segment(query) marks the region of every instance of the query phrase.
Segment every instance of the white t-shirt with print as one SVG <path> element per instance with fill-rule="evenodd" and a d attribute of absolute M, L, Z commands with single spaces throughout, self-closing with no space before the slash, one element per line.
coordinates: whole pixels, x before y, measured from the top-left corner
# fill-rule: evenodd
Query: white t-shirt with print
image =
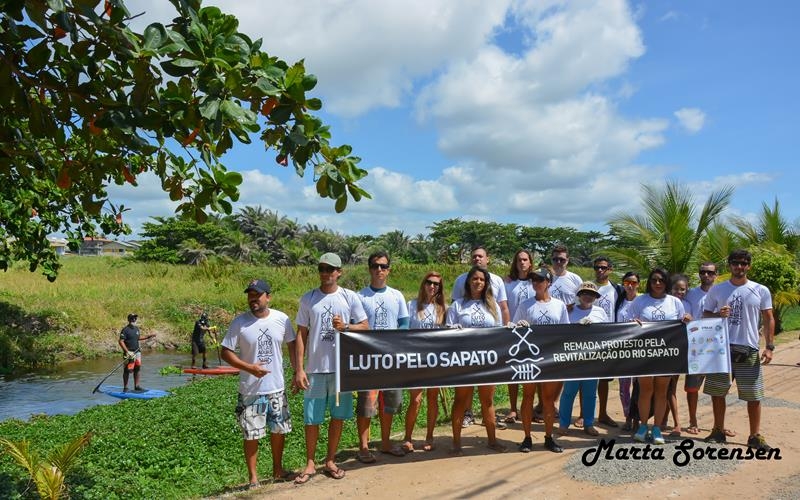
<path fill-rule="evenodd" d="M 646 293 L 637 296 L 632 305 L 630 313 L 633 318 L 651 322 L 669 320 L 682 320 L 686 311 L 680 299 L 671 295 L 667 295 L 662 298 L 655 298 Z"/>
<path fill-rule="evenodd" d="M 704 304 L 707 293 L 699 286 L 692 288 L 687 292 L 686 299 L 691 305 L 691 313 L 694 319 L 699 319 L 703 317 Z"/>
<path fill-rule="evenodd" d="M 552 275 L 553 279 L 549 288 L 549 294 L 553 297 L 563 302 L 568 305 L 575 303 L 576 293 L 583 281 L 581 277 L 574 273 L 567 270 L 563 276 Z"/>
<path fill-rule="evenodd" d="M 515 323 L 521 320 L 526 320 L 530 325 L 566 324 L 570 323 L 568 314 L 566 304 L 557 298 L 551 298 L 545 302 L 538 301 L 534 297 L 519 305 L 517 309 L 513 322 Z"/>
<path fill-rule="evenodd" d="M 616 317 L 615 311 L 614 310 L 618 296 L 615 286 L 610 281 L 603 285 L 598 285 L 598 292 L 600 296 L 593 304 L 602 308 L 609 319 L 608 322 L 614 322 Z"/>
<path fill-rule="evenodd" d="M 499 307 L 496 308 L 496 319 L 492 315 L 482 300 L 472 300 L 460 299 L 452 303 L 447 311 L 446 320 L 446 325 L 460 325 L 466 328 L 476 328 L 502 326 L 502 319 L 500 313 Z"/>
<path fill-rule="evenodd" d="M 616 322 L 629 322 L 634 320 L 635 318 L 631 313 L 631 307 L 635 299 L 633 300 L 629 300 L 626 298 L 624 298 L 618 309 L 616 313 Z"/>
<path fill-rule="evenodd" d="M 773 309 L 771 293 L 765 286 L 749 280 L 744 284 L 739 286 L 733 285 L 729 280 L 713 286 L 706 295 L 704 309 L 711 312 L 718 311 L 721 307 L 726 305 L 730 307 L 730 313 L 727 319 L 728 332 L 730 344 L 745 345 L 758 349 L 759 345 L 759 333 L 758 329 L 762 311 Z"/>
<path fill-rule="evenodd" d="M 409 318 L 409 313 L 405 299 L 400 291 L 388 286 L 380 290 L 376 291 L 372 287 L 368 286 L 357 292 L 368 319 L 370 329 L 375 330 L 397 329 L 399 326 L 398 320 L 402 318 Z"/>
<path fill-rule="evenodd" d="M 535 291 L 530 280 L 526 279 L 524 280 L 515 280 L 505 284 L 506 293 L 508 302 L 509 317 L 513 318 L 519 305 L 535 295 Z"/>
<path fill-rule="evenodd" d="M 360 299 L 356 293 L 351 290 L 339 286 L 334 292 L 327 294 L 316 288 L 306 293 L 301 298 L 295 321 L 298 327 L 306 327 L 308 331 L 308 337 L 305 347 L 307 358 L 304 369 L 308 373 L 335 373 L 335 343 L 336 333 L 332 324 L 333 317 L 338 314 L 344 323 L 359 323 L 367 318 Z"/>
<path fill-rule="evenodd" d="M 251 396 L 276 393 L 285 390 L 282 344 L 294 341 L 297 337 L 287 314 L 271 308 L 266 318 L 257 318 L 250 312 L 239 315 L 232 322 L 220 345 L 232 351 L 239 351 L 238 357 L 246 362 L 260 364 L 270 372 L 260 378 L 256 377 L 244 370 L 240 370 L 239 381 L 239 393 L 246 396 Z"/>
<path fill-rule="evenodd" d="M 600 306 L 594 305 L 587 309 L 582 309 L 577 304 L 569 313 L 569 322 L 574 324 L 577 323 L 583 319 L 588 317 L 591 323 L 606 323 L 610 322 L 606 313 Z"/>
<path fill-rule="evenodd" d="M 433 329 L 443 325 L 437 323 L 436 308 L 436 304 L 432 303 L 428 303 L 418 314 L 417 307 L 417 299 L 410 300 L 407 306 L 410 316 L 410 320 L 409 329 Z"/>

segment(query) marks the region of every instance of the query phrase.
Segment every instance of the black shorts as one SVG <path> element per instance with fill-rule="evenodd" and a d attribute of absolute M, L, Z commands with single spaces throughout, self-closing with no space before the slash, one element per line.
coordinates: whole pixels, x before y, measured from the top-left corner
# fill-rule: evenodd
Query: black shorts
<path fill-rule="evenodd" d="M 202 354 L 206 353 L 206 346 L 204 342 L 198 342 L 193 340 L 192 343 L 192 355 L 195 356 L 198 354 Z"/>

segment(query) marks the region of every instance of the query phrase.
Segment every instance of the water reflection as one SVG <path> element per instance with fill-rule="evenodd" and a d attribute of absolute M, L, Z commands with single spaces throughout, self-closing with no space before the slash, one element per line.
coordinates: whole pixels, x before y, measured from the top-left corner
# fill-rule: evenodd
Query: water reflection
<path fill-rule="evenodd" d="M 98 392 L 92 395 L 93 388 L 113 369 L 121 363 L 121 356 L 85 361 L 75 361 L 62 364 L 54 371 L 43 373 L 31 373 L 16 377 L 0 378 L 0 421 L 12 418 L 25 420 L 36 414 L 74 414 L 85 408 L 101 404 L 114 404 L 121 400 Z M 161 375 L 160 370 L 165 366 L 188 366 L 192 356 L 187 353 L 152 353 L 144 352 L 141 379 L 143 387 L 164 390 L 185 384 L 192 379 L 191 375 L 181 374 Z M 122 386 L 122 368 L 119 369 L 105 381 L 104 385 Z M 131 374 L 130 386 L 134 385 Z M 215 361 L 211 366 L 217 366 Z"/>

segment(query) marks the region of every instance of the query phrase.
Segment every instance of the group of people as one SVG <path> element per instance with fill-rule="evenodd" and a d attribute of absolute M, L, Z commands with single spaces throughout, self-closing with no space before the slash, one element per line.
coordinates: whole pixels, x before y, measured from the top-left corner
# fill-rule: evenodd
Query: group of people
<path fill-rule="evenodd" d="M 671 275 L 662 268 L 653 269 L 647 277 L 645 292 L 639 296 L 640 280 L 636 272 L 625 273 L 621 286 L 608 280 L 614 268 L 607 257 L 598 257 L 592 262 L 596 280 L 587 282 L 567 269 L 570 254 L 564 246 L 556 246 L 551 252 L 549 265 L 534 267 L 531 252 L 517 251 L 506 278 L 488 272 L 489 256 L 483 245 L 471 251 L 472 269 L 456 278 L 448 307 L 441 273 L 429 272 L 422 278 L 416 298 L 406 303 L 402 293 L 386 284 L 392 267 L 389 254 L 377 251 L 368 257 L 370 284 L 357 292 L 338 286 L 343 261 L 334 253 L 323 254 L 318 261 L 319 285 L 301 297 L 294 328 L 286 314 L 270 308 L 271 285 L 256 279 L 245 288 L 250 311 L 234 318 L 222 343 L 222 359 L 241 370 L 236 416 L 244 436 L 244 453 L 251 485 L 258 485 L 256 465 L 259 440 L 270 434 L 274 478 L 306 483 L 317 471 L 315 457 L 321 425 L 329 414 L 326 454 L 321 472 L 334 479 L 345 478 L 345 471 L 335 462 L 344 423 L 355 415 L 359 439 L 358 460 L 366 464 L 377 461 L 370 448 L 370 419 L 378 416 L 381 430 L 378 452 L 400 457 L 415 449 L 412 436 L 424 393 L 428 406 L 426 434 L 422 450 L 434 449 L 433 433 L 438 413 L 439 388 L 411 389 L 402 442 L 393 444 L 390 438 L 391 422 L 401 410 L 402 390 L 358 391 L 354 405 L 352 393 L 335 393 L 335 332 L 413 328 L 473 328 L 546 324 L 681 320 L 704 317 L 727 317 L 733 372 L 741 399 L 747 401 L 750 424 L 749 447 L 769 449 L 760 431 L 760 402 L 764 395 L 760 362 L 769 363 L 774 349 L 771 295 L 766 288 L 746 278 L 752 256 L 745 251 L 734 251 L 728 258 L 731 279 L 715 285 L 716 265 L 707 262 L 700 265 L 700 286 L 688 290 L 688 277 Z M 509 423 L 521 421 L 524 437 L 518 448 L 522 453 L 532 451 L 532 421 L 544 422 L 544 447 L 551 452 L 563 452 L 553 434 L 567 434 L 572 423 L 591 436 L 599 435 L 594 422 L 617 428 L 618 424 L 607 414 L 609 380 L 523 383 L 520 403 L 518 385 L 509 385 L 510 412 L 498 422 L 494 406 L 494 386 L 478 386 L 478 395 L 489 448 L 498 452 L 507 451 L 495 434 Z M 620 398 L 626 427 L 637 441 L 664 444 L 662 428 L 672 408 L 676 432 L 680 431 L 675 392 L 677 376 L 620 379 Z M 291 427 L 282 356 L 285 342 L 294 375 L 288 389 L 304 391 L 303 415 L 307 463 L 297 474 L 282 468 L 283 442 Z M 706 442 L 725 442 L 725 397 L 731 385 L 730 373 L 706 375 L 704 392 L 712 397 L 714 424 Z M 461 431 L 470 421 L 474 387 L 456 387 L 452 404 L 452 454 L 461 454 Z M 687 375 L 685 387 L 690 415 L 688 433 L 697 434 L 697 395 L 704 378 Z M 580 417 L 571 423 L 573 401 L 581 393 Z M 759 320 L 767 347 L 759 354 Z"/>

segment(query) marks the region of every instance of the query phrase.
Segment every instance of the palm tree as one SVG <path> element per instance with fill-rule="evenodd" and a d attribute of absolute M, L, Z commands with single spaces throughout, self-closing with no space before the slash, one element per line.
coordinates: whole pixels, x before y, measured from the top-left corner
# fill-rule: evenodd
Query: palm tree
<path fill-rule="evenodd" d="M 208 248 L 202 243 L 199 242 L 195 239 L 191 238 L 191 239 L 186 240 L 179 245 L 178 254 L 184 261 L 186 263 L 190 265 L 199 265 L 205 263 L 209 257 L 215 254 L 213 250 Z"/>
<path fill-rule="evenodd" d="M 40 498 L 54 500 L 68 496 L 65 482 L 65 478 L 69 471 L 74 465 L 80 452 L 89 442 L 92 434 L 89 432 L 53 450 L 46 461 L 41 460 L 39 456 L 30 449 L 30 443 L 25 440 L 18 442 L 13 442 L 4 438 L 0 438 L 0 444 L 15 461 L 27 471 L 34 483 Z"/>
<path fill-rule="evenodd" d="M 241 232 L 233 231 L 227 243 L 221 247 L 217 249 L 219 254 L 225 256 L 229 257 L 235 261 L 247 263 L 251 263 L 257 250 L 256 246 L 248 236 Z"/>
<path fill-rule="evenodd" d="M 766 203 L 762 203 L 762 210 L 755 224 L 742 217 L 733 217 L 732 222 L 745 242 L 745 246 L 757 245 L 765 243 L 773 243 L 784 246 L 792 255 L 797 255 L 800 245 L 800 234 L 787 221 L 781 211 L 777 197 L 771 209 Z"/>
<path fill-rule="evenodd" d="M 622 264 L 645 273 L 657 266 L 662 266 L 671 272 L 683 272 L 694 264 L 697 258 L 696 252 L 702 237 L 729 204 L 734 190 L 733 186 L 725 186 L 709 195 L 699 215 L 696 214 L 696 205 L 691 189 L 674 181 L 667 181 L 663 188 L 647 185 L 642 185 L 643 193 L 642 206 L 644 210 L 644 215 L 636 215 L 621 213 L 613 216 L 608 223 L 612 234 L 618 235 L 628 241 L 638 241 L 639 246 L 631 248 L 612 247 L 605 250 L 609 257 Z"/>

